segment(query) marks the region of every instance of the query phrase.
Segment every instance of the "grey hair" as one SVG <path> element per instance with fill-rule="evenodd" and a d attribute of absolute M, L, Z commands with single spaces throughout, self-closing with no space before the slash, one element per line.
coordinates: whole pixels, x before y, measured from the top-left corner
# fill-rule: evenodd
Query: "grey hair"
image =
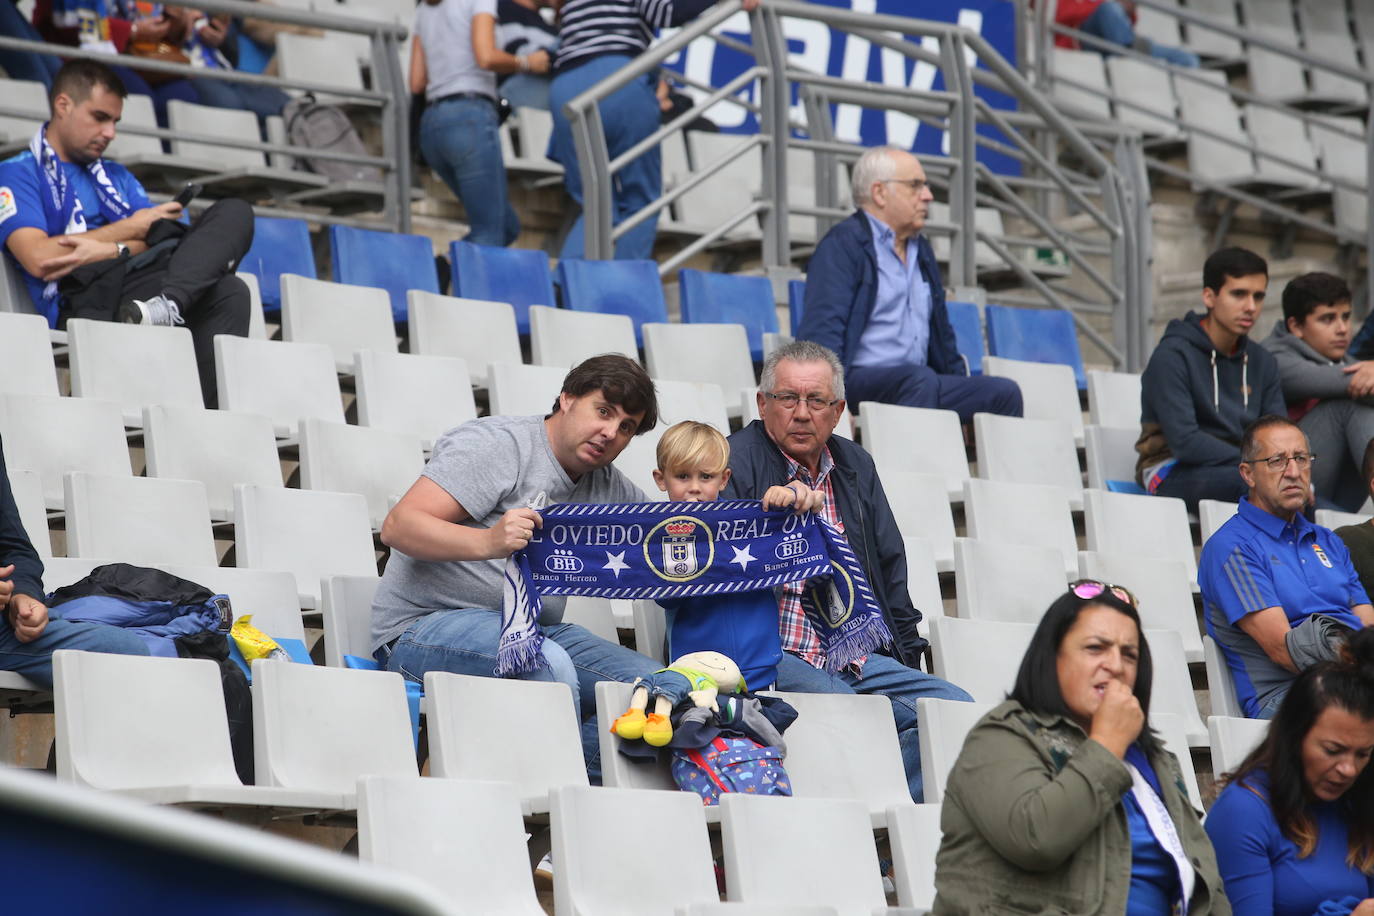
<path fill-rule="evenodd" d="M 855 205 L 861 205 L 872 201 L 871 190 L 873 183 L 892 179 L 896 175 L 897 164 L 892 154 L 909 152 L 894 145 L 883 145 L 867 149 L 855 164 L 852 174 L 852 194 Z"/>
<path fill-rule="evenodd" d="M 832 396 L 841 399 L 845 397 L 843 367 L 837 355 L 827 347 L 811 341 L 803 340 L 793 340 L 773 350 L 764 361 L 761 374 L 760 385 L 762 391 L 772 391 L 776 384 L 776 367 L 783 360 L 806 363 L 813 362 L 824 362 L 830 366 L 832 373 Z"/>

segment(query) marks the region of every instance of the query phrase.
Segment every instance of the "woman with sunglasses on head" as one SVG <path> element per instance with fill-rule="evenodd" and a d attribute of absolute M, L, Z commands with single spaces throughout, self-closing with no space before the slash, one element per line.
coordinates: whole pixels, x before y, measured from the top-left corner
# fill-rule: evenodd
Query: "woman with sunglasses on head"
<path fill-rule="evenodd" d="M 1151 692 L 1151 658 L 1132 595 L 1125 588 L 1081 579 L 1051 605 L 1035 630 L 1008 700 L 993 709 L 970 731 L 950 775 L 942 812 L 942 841 L 937 858 L 935 914 L 1027 912 L 1090 914 L 1230 914 L 1212 848 L 1186 795 L 1178 762 L 1146 725 Z"/>
<path fill-rule="evenodd" d="M 1206 829 L 1214 842 L 1227 893 L 1237 914 L 1344 916 L 1374 916 L 1374 777 L 1368 767 L 1374 747 L 1374 630 L 1359 630 L 1345 642 L 1337 660 L 1317 664 L 1298 675 L 1269 725 L 1267 735 L 1228 779 L 1209 815 Z"/>

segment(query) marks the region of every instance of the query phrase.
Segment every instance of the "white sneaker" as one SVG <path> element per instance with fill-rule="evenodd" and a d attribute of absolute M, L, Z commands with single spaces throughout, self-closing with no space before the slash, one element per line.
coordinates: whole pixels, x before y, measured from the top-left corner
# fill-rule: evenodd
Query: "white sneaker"
<path fill-rule="evenodd" d="M 165 326 L 184 325 L 184 320 L 181 316 L 179 306 L 171 299 L 162 294 L 147 300 L 132 300 L 120 306 L 116 317 L 118 321 L 126 323 L 144 324 Z"/>

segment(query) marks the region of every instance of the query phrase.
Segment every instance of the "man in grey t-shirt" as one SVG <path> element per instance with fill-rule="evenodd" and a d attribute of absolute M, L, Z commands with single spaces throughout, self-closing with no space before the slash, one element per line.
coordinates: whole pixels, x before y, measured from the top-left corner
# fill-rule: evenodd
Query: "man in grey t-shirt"
<path fill-rule="evenodd" d="M 548 417 L 485 417 L 467 423 L 441 436 L 421 476 L 386 517 L 381 536 L 392 552 L 373 604 L 372 646 L 381 665 L 419 683 L 429 669 L 491 677 L 495 669 L 501 624 L 502 579 L 506 557 L 525 547 L 541 519 L 535 507 L 562 502 L 587 503 L 642 502 L 646 495 L 610 464 L 634 436 L 652 429 L 658 420 L 654 384 L 637 362 L 616 354 L 588 359 L 570 372 Z M 564 598 L 545 598 L 540 624 L 546 638 L 542 651 L 549 665 L 522 677 L 567 683 L 583 724 L 584 752 L 593 778 L 599 774 L 594 684 L 602 680 L 631 681 L 660 667 L 653 659 L 599 638 L 580 626 L 561 623 Z"/>

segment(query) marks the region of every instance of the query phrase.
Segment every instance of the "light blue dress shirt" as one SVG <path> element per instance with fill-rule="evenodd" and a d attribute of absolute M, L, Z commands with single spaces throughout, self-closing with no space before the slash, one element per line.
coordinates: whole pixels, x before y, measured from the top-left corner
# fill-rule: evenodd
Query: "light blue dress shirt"
<path fill-rule="evenodd" d="M 865 211 L 873 236 L 877 266 L 877 290 L 875 302 L 852 362 L 853 367 L 883 367 L 901 365 L 926 365 L 930 332 L 931 291 L 920 271 L 917 254 L 918 248 L 916 237 L 908 238 L 905 264 L 898 258 L 894 249 L 895 232 L 891 228 Z"/>

